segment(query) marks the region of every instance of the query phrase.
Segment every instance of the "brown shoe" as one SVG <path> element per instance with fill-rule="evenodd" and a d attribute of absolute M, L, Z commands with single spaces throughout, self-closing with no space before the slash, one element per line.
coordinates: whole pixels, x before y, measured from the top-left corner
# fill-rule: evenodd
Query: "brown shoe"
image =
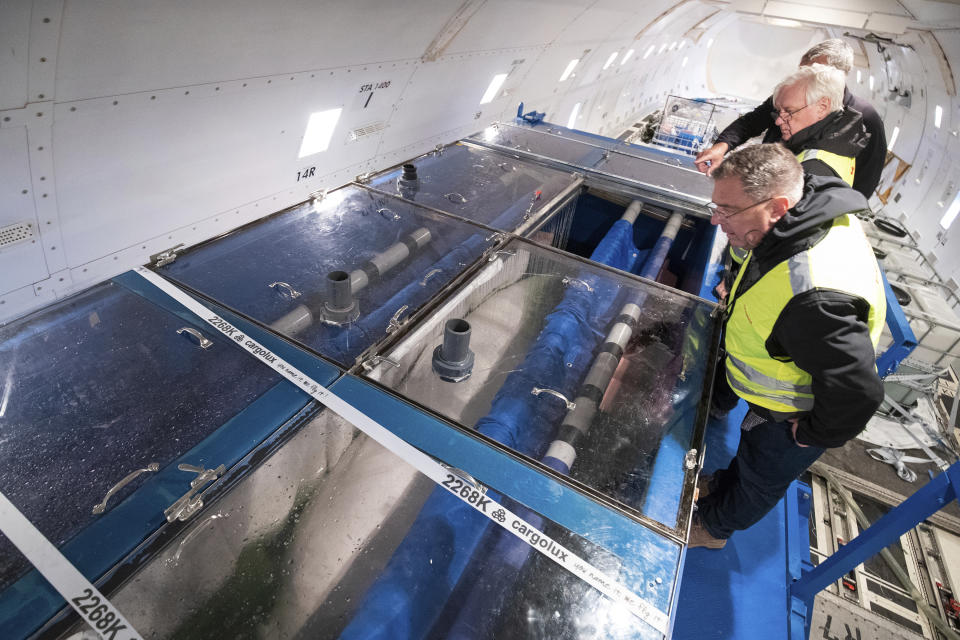
<path fill-rule="evenodd" d="M 701 475 L 697 481 L 697 494 L 695 497 L 695 502 L 704 498 L 711 493 L 710 484 L 713 479 L 712 475 L 706 474 L 708 475 Z"/>
<path fill-rule="evenodd" d="M 688 539 L 688 548 L 701 547 L 712 549 L 722 549 L 728 540 L 713 537 L 703 526 L 697 514 L 694 514 Z"/>

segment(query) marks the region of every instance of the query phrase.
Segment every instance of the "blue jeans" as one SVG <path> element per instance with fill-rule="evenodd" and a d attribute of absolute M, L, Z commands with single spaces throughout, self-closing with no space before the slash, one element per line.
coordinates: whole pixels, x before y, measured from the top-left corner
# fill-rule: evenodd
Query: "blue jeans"
<path fill-rule="evenodd" d="M 764 421 L 749 430 L 742 430 L 737 453 L 727 468 L 715 472 L 710 494 L 698 502 L 699 517 L 705 529 L 715 538 L 728 538 L 734 531 L 747 529 L 765 516 L 786 493 L 790 483 L 808 468 L 826 449 L 814 446 L 800 447 L 793 439 L 791 422 Z"/>

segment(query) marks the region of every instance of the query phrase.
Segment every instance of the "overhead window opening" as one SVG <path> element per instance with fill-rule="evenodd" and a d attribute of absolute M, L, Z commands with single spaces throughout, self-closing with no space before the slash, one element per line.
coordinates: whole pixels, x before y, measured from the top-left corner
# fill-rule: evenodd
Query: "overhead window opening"
<path fill-rule="evenodd" d="M 870 75 L 869 80 L 869 87 L 871 91 L 875 88 L 874 87 L 875 80 L 873 75 Z"/>
<path fill-rule="evenodd" d="M 675 41 L 671 43 L 669 47 L 669 51 L 673 51 L 677 46 L 677 41 Z"/>
<path fill-rule="evenodd" d="M 943 112 L 943 108 L 939 105 L 936 105 L 935 108 L 934 120 L 934 124 L 937 129 L 941 128 Z"/>
<path fill-rule="evenodd" d="M 711 48 L 714 42 L 714 38 L 710 38 L 707 43 L 707 47 L 708 49 Z"/>
<path fill-rule="evenodd" d="M 613 64 L 613 63 L 616 59 L 618 55 L 618 52 L 613 52 L 608 58 L 606 62 L 603 67 L 603 70 L 605 70 Z"/>
<path fill-rule="evenodd" d="M 683 49 L 686 43 L 686 41 L 681 40 L 678 45 L 678 51 Z"/>
<path fill-rule="evenodd" d="M 581 108 L 581 103 L 577 102 L 572 110 L 567 124 L 567 128 L 574 128 L 577 119 Z"/>
<path fill-rule="evenodd" d="M 650 45 L 650 46 L 645 53 L 643 57 L 643 59 L 647 59 L 653 52 L 655 49 L 655 45 Z"/>
<path fill-rule="evenodd" d="M 858 69 L 856 75 L 856 80 L 857 84 L 862 84 L 862 71 Z"/>
<path fill-rule="evenodd" d="M 572 73 L 579 61 L 579 59 L 572 59 L 568 64 L 559 79 L 560 83 L 568 79 Z"/>
<path fill-rule="evenodd" d="M 297 158 L 301 158 L 322 152 L 328 149 L 334 130 L 341 114 L 343 108 L 337 108 L 319 112 L 315 112 L 310 115 Z"/>
<path fill-rule="evenodd" d="M 892 151 L 900 132 L 899 126 L 895 126 L 891 137 L 888 146 L 888 151 Z"/>
<path fill-rule="evenodd" d="M 941 219 L 939 223 L 944 230 L 948 229 L 957 217 L 958 213 L 960 213 L 960 192 L 958 192 L 954 198 L 951 204 Z"/>
<path fill-rule="evenodd" d="M 657 52 L 658 55 L 664 51 L 668 45 L 665 43 L 661 45 L 661 46 Z"/>
<path fill-rule="evenodd" d="M 620 64 L 622 66 L 627 63 L 627 61 L 631 58 L 635 51 L 634 49 L 629 49 L 625 54 Z"/>
<path fill-rule="evenodd" d="M 685 67 L 687 64 L 688 60 L 688 56 L 684 56 L 683 61 L 682 59 L 681 67 Z"/>
<path fill-rule="evenodd" d="M 497 96 L 504 82 L 508 75 L 508 72 L 494 75 L 483 96 L 480 102 L 481 105 L 489 103 Z"/>

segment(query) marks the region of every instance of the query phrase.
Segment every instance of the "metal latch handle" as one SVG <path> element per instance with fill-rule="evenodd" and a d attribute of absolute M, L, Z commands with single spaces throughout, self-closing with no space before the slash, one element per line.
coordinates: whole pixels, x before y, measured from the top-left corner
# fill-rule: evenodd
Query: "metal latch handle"
<path fill-rule="evenodd" d="M 569 411 L 574 410 L 577 406 L 575 402 L 569 400 L 561 393 L 552 389 L 533 387 L 531 390 L 531 394 L 535 396 L 539 396 L 542 394 L 547 394 L 555 397 L 563 401 Z"/>
<path fill-rule="evenodd" d="M 207 469 L 203 466 L 198 466 L 182 463 L 177 466 L 179 470 L 196 473 L 197 477 L 191 481 L 191 489 L 164 511 L 167 521 L 172 522 L 178 519 L 182 521 L 186 520 L 203 507 L 203 501 L 201 496 L 196 495 L 203 487 L 216 479 L 225 472 L 225 465 L 222 464 L 213 469 Z"/>
<path fill-rule="evenodd" d="M 296 290 L 293 286 L 288 283 L 281 281 L 271 283 L 268 286 L 276 291 L 278 287 L 286 292 L 289 297 L 293 299 L 300 297 L 302 293 Z"/>
<path fill-rule="evenodd" d="M 97 515 L 104 513 L 109 499 L 124 487 L 140 475 L 144 473 L 155 472 L 159 471 L 159 464 L 155 462 L 144 468 L 138 469 L 130 473 L 109 489 L 102 501 L 92 508 L 92 514 Z"/>
<path fill-rule="evenodd" d="M 201 332 L 194 328 L 190 327 L 184 327 L 177 330 L 177 335 L 186 333 L 195 338 L 202 349 L 207 349 L 213 345 L 212 341 L 203 336 Z"/>

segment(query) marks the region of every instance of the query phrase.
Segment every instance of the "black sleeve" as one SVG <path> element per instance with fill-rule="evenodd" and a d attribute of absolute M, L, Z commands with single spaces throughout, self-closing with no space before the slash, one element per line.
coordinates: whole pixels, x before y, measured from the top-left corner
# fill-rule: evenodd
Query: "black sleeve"
<path fill-rule="evenodd" d="M 831 447 L 841 446 L 860 432 L 883 400 L 883 387 L 875 368 L 875 352 L 866 322 L 869 306 L 863 299 L 839 292 L 827 290 L 813 290 L 794 297 L 782 311 L 767 342 L 767 347 L 772 356 L 789 359 L 812 376 L 813 410 L 799 419 L 796 441 L 803 444 Z"/>
<path fill-rule="evenodd" d="M 872 106 L 866 105 L 862 112 L 865 126 L 870 137 L 866 148 L 857 155 L 853 187 L 869 199 L 876 189 L 881 177 L 887 152 L 887 143 L 882 119 Z"/>
<path fill-rule="evenodd" d="M 771 115 L 773 109 L 772 95 L 767 100 L 750 112 L 741 116 L 722 131 L 714 143 L 724 142 L 728 144 L 731 151 L 751 138 L 761 134 L 774 124 L 774 120 Z"/>

